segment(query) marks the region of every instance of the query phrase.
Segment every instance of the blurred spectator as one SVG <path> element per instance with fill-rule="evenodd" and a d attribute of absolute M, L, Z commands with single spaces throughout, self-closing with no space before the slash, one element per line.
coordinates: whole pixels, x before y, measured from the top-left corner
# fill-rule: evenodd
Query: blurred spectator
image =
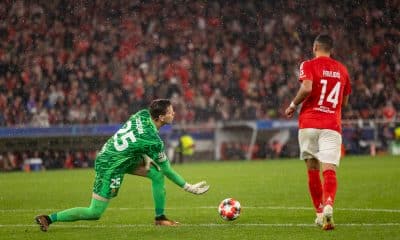
<path fill-rule="evenodd" d="M 272 158 L 277 158 L 281 157 L 283 146 L 284 145 L 277 140 L 273 140 L 270 147 L 272 151 Z"/>
<path fill-rule="evenodd" d="M 394 139 L 390 144 L 390 150 L 391 154 L 396 155 L 400 155 L 400 125 L 399 125 L 394 128 Z"/>
<path fill-rule="evenodd" d="M 35 168 L 34 170 L 44 169 L 68 168 L 78 168 L 93 167 L 95 158 L 97 153 L 96 151 L 69 151 L 61 150 L 57 151 L 53 150 L 43 150 L 45 151 L 23 152 L 8 152 L 0 154 L 0 171 L 7 171 L 24 170 L 28 171 L 33 170 L 31 167 Z M 39 169 L 37 164 L 35 167 L 29 164 L 33 161 L 36 162 L 40 159 L 41 163 Z"/>
<path fill-rule="evenodd" d="M 238 142 L 226 142 L 222 144 L 222 159 L 227 160 L 242 160 L 246 159 L 245 152 L 243 144 L 242 144 Z"/>
<path fill-rule="evenodd" d="M 16 156 L 10 152 L 6 153 L 4 153 L 0 154 L 0 171 L 9 171 L 20 170 L 20 169 L 17 162 Z"/>
<path fill-rule="evenodd" d="M 383 113 L 384 119 L 388 122 L 394 122 L 394 121 L 396 117 L 396 110 L 393 105 L 391 101 L 390 101 L 386 103 L 386 104 L 383 108 Z"/>
<path fill-rule="evenodd" d="M 380 127 L 378 131 L 378 137 L 379 141 L 381 144 L 380 149 L 382 149 L 384 151 L 388 149 L 389 147 L 390 142 L 394 140 L 395 139 L 394 134 L 394 130 L 387 123 L 380 126 Z"/>
<path fill-rule="evenodd" d="M 195 147 L 195 142 L 193 138 L 190 134 L 183 130 L 181 130 L 179 135 L 178 142 L 177 146 L 175 148 L 175 152 L 172 161 L 174 163 L 182 164 L 186 161 L 191 159 L 194 153 Z"/>

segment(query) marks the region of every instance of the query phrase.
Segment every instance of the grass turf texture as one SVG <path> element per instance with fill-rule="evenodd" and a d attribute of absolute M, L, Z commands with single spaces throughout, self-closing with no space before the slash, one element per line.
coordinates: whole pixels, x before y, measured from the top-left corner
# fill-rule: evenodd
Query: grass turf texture
<path fill-rule="evenodd" d="M 400 158 L 391 156 L 379 157 L 347 157 L 342 160 L 338 173 L 338 188 L 334 216 L 337 225 L 334 231 L 322 231 L 312 223 L 315 217 L 308 191 L 305 166 L 301 160 L 282 160 L 227 162 L 212 162 L 194 163 L 174 166 L 190 183 L 205 179 L 212 185 L 208 194 L 197 196 L 185 192 L 167 180 L 167 216 L 182 223 L 180 227 L 157 227 L 153 225 L 153 206 L 149 180 L 135 176 L 126 175 L 118 197 L 112 200 L 109 207 L 99 221 L 83 221 L 53 224 L 47 233 L 41 232 L 33 219 L 36 214 L 48 213 L 72 207 L 89 205 L 94 175 L 93 169 L 48 171 L 31 173 L 0 173 L 0 239 L 175 239 L 341 239 L 399 239 L 400 221 L 400 184 L 398 178 L 400 171 Z M 242 214 L 237 220 L 230 222 L 223 221 L 216 212 L 219 202 L 229 196 L 238 199 L 242 206 Z"/>

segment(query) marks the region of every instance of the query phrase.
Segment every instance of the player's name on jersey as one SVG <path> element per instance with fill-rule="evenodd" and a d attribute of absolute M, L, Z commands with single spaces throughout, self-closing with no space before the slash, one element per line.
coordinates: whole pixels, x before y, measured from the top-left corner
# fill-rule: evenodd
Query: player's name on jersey
<path fill-rule="evenodd" d="M 340 78 L 340 72 L 336 72 L 332 71 L 323 70 L 323 76 L 325 77 Z"/>
<path fill-rule="evenodd" d="M 143 134 L 144 133 L 142 121 L 138 118 L 136 118 L 136 127 L 139 134 Z"/>

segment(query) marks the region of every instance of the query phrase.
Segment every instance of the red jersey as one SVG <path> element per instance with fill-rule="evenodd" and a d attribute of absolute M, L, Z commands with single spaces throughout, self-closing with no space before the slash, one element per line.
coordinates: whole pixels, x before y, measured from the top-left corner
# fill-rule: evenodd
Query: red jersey
<path fill-rule="evenodd" d="M 347 68 L 339 62 L 329 57 L 319 57 L 303 62 L 300 66 L 300 72 L 299 81 L 310 80 L 312 81 L 312 90 L 310 94 L 303 102 L 299 117 L 299 128 L 331 129 L 341 133 L 341 113 L 343 96 L 349 95 L 351 92 L 351 87 Z"/>

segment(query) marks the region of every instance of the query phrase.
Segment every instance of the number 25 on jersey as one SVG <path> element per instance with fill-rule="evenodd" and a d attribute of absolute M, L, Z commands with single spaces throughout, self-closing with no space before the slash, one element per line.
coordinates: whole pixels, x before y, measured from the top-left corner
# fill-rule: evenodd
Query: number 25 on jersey
<path fill-rule="evenodd" d="M 132 122 L 128 121 L 125 127 L 126 128 L 121 128 L 114 136 L 114 146 L 117 151 L 122 151 L 128 148 L 129 142 L 136 142 L 136 138 L 132 130 L 131 129 L 131 123 Z"/>

